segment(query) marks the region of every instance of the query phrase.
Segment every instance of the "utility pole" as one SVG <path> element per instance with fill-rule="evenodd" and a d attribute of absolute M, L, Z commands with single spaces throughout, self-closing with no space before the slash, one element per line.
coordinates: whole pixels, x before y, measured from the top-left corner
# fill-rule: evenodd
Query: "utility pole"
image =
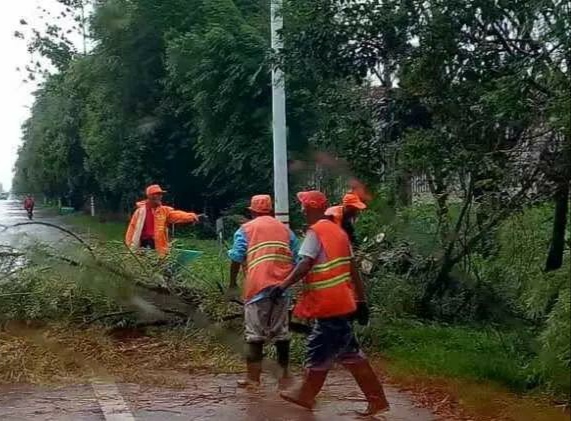
<path fill-rule="evenodd" d="M 95 217 L 95 202 L 94 195 L 91 195 L 90 198 L 90 213 L 91 217 Z"/>
<path fill-rule="evenodd" d="M 284 75 L 282 70 L 278 67 L 274 65 L 272 71 L 272 100 L 273 122 L 273 146 L 274 180 L 275 212 L 276 218 L 285 224 L 289 224 L 288 181 L 287 152 L 286 125 L 286 104 Z M 271 0 L 271 44 L 274 54 L 279 53 L 283 46 L 283 42 L 279 33 L 283 27 L 282 8 L 283 0 Z"/>

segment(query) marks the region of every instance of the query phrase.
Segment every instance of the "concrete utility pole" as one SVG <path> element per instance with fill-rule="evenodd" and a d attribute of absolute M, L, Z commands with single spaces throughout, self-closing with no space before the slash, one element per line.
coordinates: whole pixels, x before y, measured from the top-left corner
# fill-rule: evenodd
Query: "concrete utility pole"
<path fill-rule="evenodd" d="M 93 195 L 91 195 L 90 198 L 90 211 L 91 217 L 95 217 L 95 200 Z"/>
<path fill-rule="evenodd" d="M 286 224 L 289 224 L 288 181 L 287 152 L 286 125 L 286 108 L 285 85 L 283 71 L 275 65 L 272 71 L 272 98 L 273 120 L 273 142 L 274 176 L 275 214 L 277 219 Z M 283 43 L 279 33 L 283 27 L 283 19 L 281 15 L 283 0 L 271 0 L 271 45 L 275 54 L 281 51 Z"/>

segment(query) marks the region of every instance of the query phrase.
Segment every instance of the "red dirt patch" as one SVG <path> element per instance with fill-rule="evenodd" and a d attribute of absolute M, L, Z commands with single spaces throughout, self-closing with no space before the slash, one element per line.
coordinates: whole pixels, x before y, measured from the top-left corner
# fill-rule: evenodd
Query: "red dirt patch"
<path fill-rule="evenodd" d="M 518 395 L 492 383 L 472 382 L 465 380 L 442 378 L 417 374 L 408 375 L 399 373 L 391 373 L 391 363 L 382 359 L 377 365 L 384 368 L 384 372 L 390 373 L 387 380 L 392 384 L 397 385 L 399 390 L 411 393 L 418 404 L 433 411 L 440 419 L 464 421 L 474 420 L 483 421 L 569 421 L 569 407 L 554 405 L 548 397 L 539 395 Z"/>

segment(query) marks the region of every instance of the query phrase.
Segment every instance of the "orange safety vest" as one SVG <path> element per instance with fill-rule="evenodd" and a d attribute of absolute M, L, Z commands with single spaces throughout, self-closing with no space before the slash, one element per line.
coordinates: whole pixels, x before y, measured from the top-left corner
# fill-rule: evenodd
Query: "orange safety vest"
<path fill-rule="evenodd" d="M 167 255 L 169 251 L 168 224 L 189 223 L 195 222 L 199 219 L 195 213 L 181 211 L 175 210 L 171 207 L 162 205 L 152 210 L 154 218 L 154 227 L 155 231 L 154 236 L 156 252 L 159 256 L 163 257 Z M 137 250 L 140 246 L 142 232 L 147 210 L 145 201 L 141 201 L 137 203 L 137 207 L 130 221 L 125 237 L 125 242 L 127 246 L 133 250 Z"/>
<path fill-rule="evenodd" d="M 326 210 L 325 215 L 331 218 L 331 220 L 340 226 L 342 223 L 342 221 L 344 213 L 344 208 L 342 205 L 338 205 L 329 208 Z"/>
<path fill-rule="evenodd" d="M 304 281 L 304 288 L 301 296 L 294 310 L 294 314 L 299 318 L 314 319 L 327 318 L 348 315 L 356 311 L 356 304 L 351 279 L 351 264 L 352 256 L 349 238 L 340 227 L 330 220 L 321 220 L 309 228 L 317 235 L 326 257 L 324 262 L 314 265 Z"/>
<path fill-rule="evenodd" d="M 248 300 L 267 287 L 280 284 L 293 269 L 293 256 L 290 246 L 290 231 L 283 223 L 270 216 L 260 216 L 242 226 L 248 242 L 247 258 L 243 267 L 246 277 L 244 288 L 244 298 Z"/>

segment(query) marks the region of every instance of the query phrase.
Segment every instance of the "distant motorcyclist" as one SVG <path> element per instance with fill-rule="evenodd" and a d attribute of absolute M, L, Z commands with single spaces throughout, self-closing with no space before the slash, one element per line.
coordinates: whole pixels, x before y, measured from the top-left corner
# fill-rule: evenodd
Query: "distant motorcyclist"
<path fill-rule="evenodd" d="M 35 202 L 33 197 L 29 194 L 25 197 L 24 204 L 24 208 L 26 211 L 29 219 L 33 219 L 33 213 L 35 205 Z"/>

